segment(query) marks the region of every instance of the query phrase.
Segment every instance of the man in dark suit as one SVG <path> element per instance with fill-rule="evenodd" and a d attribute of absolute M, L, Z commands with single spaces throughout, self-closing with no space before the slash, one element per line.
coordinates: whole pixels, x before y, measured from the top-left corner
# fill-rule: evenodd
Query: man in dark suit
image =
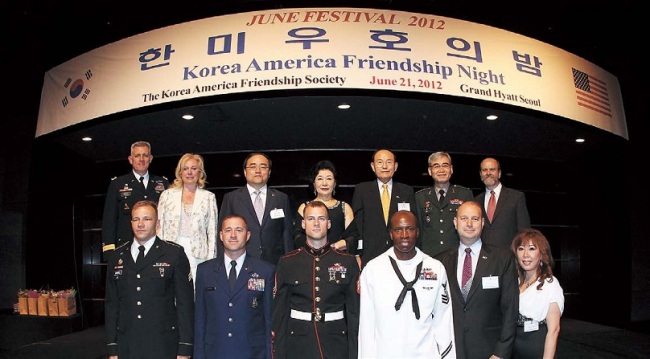
<path fill-rule="evenodd" d="M 143 141 L 137 141 L 131 145 L 131 151 L 128 159 L 132 167 L 132 172 L 122 176 L 113 178 L 108 188 L 104 206 L 102 225 L 102 248 L 105 258 L 124 242 L 132 240 L 133 236 L 131 225 L 131 209 L 136 202 L 143 200 L 150 200 L 157 202 L 162 192 L 170 185 L 166 178 L 149 174 L 148 168 L 153 158 L 150 143 Z"/>
<path fill-rule="evenodd" d="M 468 188 L 450 183 L 450 179 L 453 173 L 453 166 L 451 156 L 445 152 L 435 152 L 428 157 L 428 172 L 434 182 L 433 186 L 421 190 L 415 193 L 417 219 L 420 227 L 420 235 L 417 246 L 432 257 L 446 250 L 458 247 L 459 239 L 453 223 L 457 209 L 463 202 L 474 199 L 472 191 Z"/>
<path fill-rule="evenodd" d="M 247 255 L 246 246 L 251 235 L 243 216 L 231 215 L 223 218 L 221 225 L 220 239 L 224 247 L 223 255 L 200 264 L 197 269 L 196 292 L 194 359 L 225 359 L 236 358 L 259 359 L 271 359 L 271 315 L 275 270 L 274 266 L 263 260 Z"/>
<path fill-rule="evenodd" d="M 459 247 L 448 250 L 436 256 L 444 265 L 447 270 L 452 300 L 454 326 L 457 358 L 462 359 L 487 358 L 510 358 L 513 350 L 518 316 L 519 296 L 516 264 L 514 254 L 509 250 L 489 245 L 481 241 L 481 232 L 484 222 L 481 205 L 474 201 L 467 201 L 458 208 L 454 222 L 460 241 Z"/>
<path fill-rule="evenodd" d="M 523 192 L 509 188 L 504 187 L 500 182 L 501 172 L 500 164 L 495 158 L 486 158 L 481 162 L 480 169 L 480 175 L 485 187 L 485 191 L 481 192 L 475 199 L 478 203 L 482 204 L 485 225 L 483 229 L 482 239 L 485 243 L 504 248 L 509 249 L 513 238 L 518 231 L 522 229 L 531 227 L 530 217 L 527 209 L 525 196 Z M 492 218 L 489 214 L 490 198 L 494 191 L 495 203 L 495 209 Z"/>
<path fill-rule="evenodd" d="M 155 235 L 158 222 L 157 207 L 153 201 L 141 201 L 134 204 L 132 211 L 132 228 L 135 240 L 126 242 L 115 250 L 109 259 L 107 269 L 105 305 L 105 327 L 109 358 L 137 358 L 166 359 L 189 358 L 193 351 L 194 289 L 190 273 L 190 265 L 182 246 L 162 240 Z"/>
<path fill-rule="evenodd" d="M 220 219 L 233 214 L 238 214 L 246 219 L 251 235 L 247 248 L 247 254 L 264 260 L 275 265 L 281 256 L 294 248 L 292 229 L 293 229 L 290 202 L 288 196 L 282 192 L 268 187 L 267 183 L 271 173 L 272 162 L 264 153 L 250 153 L 244 161 L 243 170 L 247 183 L 245 187 L 226 193 L 219 211 Z M 224 245 L 219 242 L 220 248 Z"/>
<path fill-rule="evenodd" d="M 388 231 L 389 225 L 388 219 L 399 210 L 406 210 L 414 212 L 416 207 L 413 188 L 411 186 L 393 181 L 393 176 L 398 167 L 395 154 L 385 149 L 380 149 L 373 154 L 370 166 L 376 176 L 376 180 L 361 183 L 356 186 L 354 190 L 352 205 L 354 216 L 359 237 L 356 254 L 361 257 L 363 267 L 370 260 L 385 252 L 392 244 Z M 388 209 L 382 207 L 382 195 L 385 190 L 390 202 Z"/>

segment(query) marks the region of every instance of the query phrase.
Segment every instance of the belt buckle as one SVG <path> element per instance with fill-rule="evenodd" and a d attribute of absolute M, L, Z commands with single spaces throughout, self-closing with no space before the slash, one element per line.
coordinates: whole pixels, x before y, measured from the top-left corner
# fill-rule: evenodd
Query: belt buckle
<path fill-rule="evenodd" d="M 315 313 L 313 315 L 314 321 L 317 322 L 322 322 L 324 318 L 324 316 L 321 312 L 319 308 L 317 308 Z"/>

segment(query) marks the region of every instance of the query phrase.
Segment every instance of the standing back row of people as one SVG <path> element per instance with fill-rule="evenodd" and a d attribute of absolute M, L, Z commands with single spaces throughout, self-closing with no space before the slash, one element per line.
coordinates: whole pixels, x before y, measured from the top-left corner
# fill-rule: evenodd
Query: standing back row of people
<path fill-rule="evenodd" d="M 444 152 L 433 153 L 428 159 L 428 171 L 434 182 L 432 186 L 414 193 L 412 186 L 394 181 L 393 177 L 398 168 L 397 158 L 391 150 L 381 149 L 373 154 L 370 166 L 376 177 L 374 181 L 360 183 L 355 188 L 351 205 L 334 197 L 336 185 L 336 170 L 330 161 L 321 161 L 312 170 L 311 177 L 316 199 L 323 201 L 330 210 L 330 216 L 334 222 L 333 235 L 338 239 L 332 243 L 338 249 L 344 249 L 357 255 L 362 265 L 391 247 L 387 229 L 389 217 L 398 210 L 407 210 L 416 213 L 421 233 L 417 246 L 429 255 L 434 256 L 458 244 L 458 237 L 453 227 L 453 217 L 459 205 L 473 198 L 471 189 L 449 183 L 454 170 L 451 156 Z M 130 239 L 129 213 L 133 204 L 139 200 L 148 199 L 159 203 L 161 225 L 158 234 L 167 240 L 185 244 L 194 276 L 200 262 L 216 257 L 221 244 L 217 237 L 219 211 L 214 194 L 204 188 L 207 177 L 202 156 L 195 154 L 186 154 L 179 160 L 175 173 L 176 178 L 170 188 L 166 178 L 150 174 L 147 169 L 153 158 L 150 145 L 142 140 L 132 144 L 129 160 L 133 168 L 132 173 L 112 179 L 108 190 L 105 204 L 102 229 L 103 248 L 106 257 L 122 241 Z M 267 187 L 272 168 L 272 160 L 264 153 L 250 153 L 243 162 L 243 170 L 246 186 L 225 194 L 220 210 L 221 217 L 238 213 L 247 219 L 252 233 L 248 251 L 254 256 L 276 264 L 281 256 L 304 242 L 304 235 L 297 220 L 295 226 L 288 196 L 281 191 Z M 482 234 L 485 242 L 508 248 L 515 232 L 531 226 L 524 193 L 501 185 L 501 169 L 497 159 L 487 158 L 480 163 L 480 175 L 486 187 L 475 199 L 482 204 L 486 224 Z"/>

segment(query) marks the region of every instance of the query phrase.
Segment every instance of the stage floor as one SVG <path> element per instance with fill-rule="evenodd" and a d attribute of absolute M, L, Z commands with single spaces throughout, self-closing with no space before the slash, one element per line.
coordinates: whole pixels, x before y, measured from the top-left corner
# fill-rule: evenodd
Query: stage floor
<path fill-rule="evenodd" d="M 643 328 L 639 331 L 632 331 L 590 323 L 568 318 L 562 318 L 560 336 L 556 358 L 562 359 L 589 358 L 597 359 L 646 358 L 650 357 L 650 334 Z M 28 344 L 12 349 L 0 348 L 0 358 L 26 359 L 47 358 L 88 359 L 106 359 L 103 325 L 42 341 Z"/>

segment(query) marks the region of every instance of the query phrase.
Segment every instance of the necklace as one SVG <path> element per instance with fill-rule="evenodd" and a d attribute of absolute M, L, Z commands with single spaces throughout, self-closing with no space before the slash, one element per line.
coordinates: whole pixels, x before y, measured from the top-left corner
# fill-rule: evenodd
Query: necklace
<path fill-rule="evenodd" d="M 333 198 L 329 199 L 330 200 L 325 200 L 317 198 L 315 199 L 322 202 L 329 208 L 330 208 L 337 203 L 337 200 Z M 332 203 L 333 202 L 335 203 Z"/>
<path fill-rule="evenodd" d="M 194 204 L 190 203 L 182 202 L 182 206 L 184 214 L 188 216 L 190 216 L 192 213 L 192 205 Z"/>
<path fill-rule="evenodd" d="M 532 285 L 537 281 L 537 277 L 536 277 L 531 281 L 529 281 L 525 283 L 525 287 L 528 288 Z"/>

